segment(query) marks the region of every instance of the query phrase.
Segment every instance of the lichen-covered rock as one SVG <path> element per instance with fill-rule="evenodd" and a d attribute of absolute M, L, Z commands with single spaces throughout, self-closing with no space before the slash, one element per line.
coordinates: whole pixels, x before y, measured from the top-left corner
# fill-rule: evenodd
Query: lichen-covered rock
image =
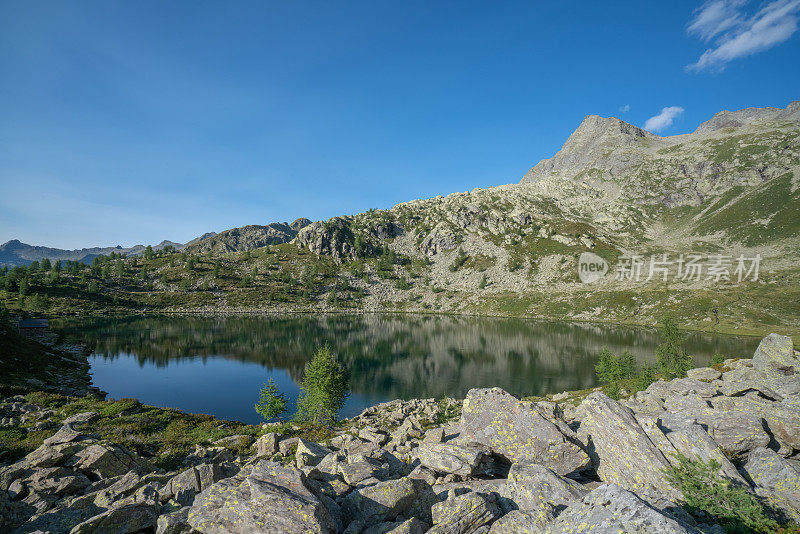
<path fill-rule="evenodd" d="M 314 494 L 303 485 L 302 472 L 265 459 L 243 469 L 236 476 L 219 481 L 198 495 L 188 514 L 188 522 L 191 527 L 206 534 L 231 534 L 289 532 L 330 533 L 335 528 L 328 511 Z"/>
<path fill-rule="evenodd" d="M 596 470 L 601 479 L 638 493 L 651 491 L 671 499 L 679 497 L 677 491 L 665 480 L 664 471 L 671 465 L 659 449 L 655 446 L 630 410 L 599 391 L 588 396 L 578 408 L 582 413 L 579 434 L 589 446 L 589 450 Z"/>
<path fill-rule="evenodd" d="M 45 494 L 55 495 L 60 497 L 62 496 L 75 494 L 89 486 L 91 483 L 85 475 L 77 470 L 60 467 L 56 467 L 37 470 L 30 479 L 30 488 L 35 491 Z"/>
<path fill-rule="evenodd" d="M 295 454 L 296 456 L 296 464 L 299 470 L 300 469 L 306 466 L 314 466 L 332 451 L 316 443 L 302 439 L 301 438 L 298 442 Z"/>
<path fill-rule="evenodd" d="M 111 444 L 94 443 L 78 451 L 64 465 L 73 466 L 101 478 L 109 478 L 125 474 L 132 470 L 138 473 L 145 473 L 154 470 L 142 459 L 137 457 L 120 446 Z"/>
<path fill-rule="evenodd" d="M 526 510 L 512 510 L 495 521 L 491 526 L 488 534 L 539 534 L 544 531 L 545 527 L 556 517 L 554 506 L 549 505 L 541 507 L 538 511 Z"/>
<path fill-rule="evenodd" d="M 691 369 L 687 372 L 687 377 L 691 379 L 702 381 L 712 381 L 717 379 L 721 377 L 721 372 L 715 369 L 708 367 L 699 368 Z"/>
<path fill-rule="evenodd" d="M 190 509 L 189 507 L 184 507 L 174 512 L 160 515 L 157 520 L 156 530 L 156 534 L 189 534 L 192 530 L 188 522 L 188 513 Z"/>
<path fill-rule="evenodd" d="M 146 504 L 133 504 L 111 509 L 101 514 L 92 517 L 76 526 L 71 530 L 71 534 L 127 534 L 155 528 L 157 520 L 157 512 L 153 506 Z"/>
<path fill-rule="evenodd" d="M 753 367 L 758 370 L 765 371 L 777 371 L 784 375 L 793 374 L 800 372 L 800 359 L 795 354 L 793 350 L 793 343 L 791 337 L 772 333 L 762 339 L 754 354 L 752 361 Z"/>
<path fill-rule="evenodd" d="M 256 449 L 256 456 L 264 456 L 271 457 L 279 451 L 278 446 L 282 436 L 274 432 L 270 432 L 263 435 L 257 439 L 254 445 Z"/>
<path fill-rule="evenodd" d="M 434 504 L 431 511 L 433 523 L 432 528 L 427 532 L 431 534 L 469 534 L 489 525 L 501 514 L 497 505 L 480 492 L 470 492 L 465 494 L 449 498 L 441 502 Z"/>
<path fill-rule="evenodd" d="M 760 448 L 751 452 L 744 467 L 746 473 L 756 486 L 756 493 L 765 498 L 775 507 L 785 512 L 787 516 L 796 522 L 800 522 L 800 467 L 783 458 L 773 451 L 766 448 Z"/>
<path fill-rule="evenodd" d="M 734 482 L 747 486 L 748 484 L 735 467 L 703 428 L 698 425 L 694 424 L 666 434 L 667 438 L 679 453 L 693 460 L 699 460 L 705 463 L 714 460 L 721 465 L 722 474 Z M 678 460 L 667 455 L 668 460 L 674 465 L 678 465 Z"/>
<path fill-rule="evenodd" d="M 460 475 L 466 477 L 478 473 L 489 457 L 489 452 L 488 448 L 476 445 L 471 446 L 437 443 L 430 443 L 422 442 L 415 452 L 417 457 L 422 465 L 439 473 Z"/>
<path fill-rule="evenodd" d="M 347 464 L 340 464 L 338 471 L 347 484 L 354 486 L 367 479 L 374 477 L 380 470 L 381 466 L 373 462 L 365 461 L 359 461 Z"/>
<path fill-rule="evenodd" d="M 653 507 L 633 493 L 613 484 L 604 484 L 591 492 L 581 500 L 572 504 L 559 514 L 556 518 L 544 531 L 548 534 L 579 534 L 583 533 L 602 534 L 637 533 L 658 534 L 676 534 L 699 533 L 693 527 L 682 524 Z"/>
<path fill-rule="evenodd" d="M 560 510 L 586 495 L 587 491 L 577 482 L 560 476 L 552 470 L 541 465 L 529 462 L 519 462 L 512 465 L 505 485 L 501 487 L 499 494 L 513 504 L 512 508 L 533 512 L 536 517 L 547 515 L 547 511 L 554 507 Z"/>
<path fill-rule="evenodd" d="M 564 422 L 547 420 L 532 403 L 521 401 L 499 388 L 470 390 L 463 404 L 461 421 L 464 431 L 459 439 L 466 441 L 473 441 L 487 446 L 495 453 L 504 457 L 512 463 L 525 460 L 545 465 L 560 474 L 565 474 L 585 468 L 589 463 L 588 456 Z"/>
<path fill-rule="evenodd" d="M 345 522 L 352 521 L 357 519 L 369 526 L 393 520 L 399 515 L 408 509 L 415 500 L 416 494 L 414 483 L 409 477 L 403 477 L 395 480 L 390 480 L 354 490 L 342 501 Z"/>

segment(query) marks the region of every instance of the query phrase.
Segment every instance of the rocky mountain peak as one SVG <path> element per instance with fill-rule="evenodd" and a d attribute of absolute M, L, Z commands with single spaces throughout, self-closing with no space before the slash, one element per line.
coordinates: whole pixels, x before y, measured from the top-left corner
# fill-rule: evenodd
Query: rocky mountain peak
<path fill-rule="evenodd" d="M 542 160 L 523 177 L 522 182 L 537 182 L 556 173 L 564 175 L 574 175 L 587 167 L 591 162 L 599 160 L 607 160 L 610 155 L 618 151 L 641 145 L 646 140 L 658 140 L 660 137 L 614 117 L 603 117 L 596 115 L 588 115 L 566 141 L 561 149 L 553 158 Z"/>
<path fill-rule="evenodd" d="M 792 101 L 785 109 L 772 107 L 758 108 L 754 107 L 746 108 L 734 112 L 724 110 L 715 114 L 711 119 L 700 124 L 694 133 L 706 133 L 720 130 L 724 128 L 738 128 L 759 121 L 781 121 L 800 122 L 800 101 Z"/>

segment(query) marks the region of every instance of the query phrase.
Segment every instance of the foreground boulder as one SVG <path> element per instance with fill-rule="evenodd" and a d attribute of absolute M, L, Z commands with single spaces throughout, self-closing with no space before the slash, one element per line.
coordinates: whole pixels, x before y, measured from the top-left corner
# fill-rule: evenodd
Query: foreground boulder
<path fill-rule="evenodd" d="M 417 448 L 416 455 L 422 465 L 438 473 L 454 474 L 466 477 L 471 475 L 480 474 L 487 469 L 490 458 L 487 448 L 475 445 L 471 446 L 465 446 L 441 443 L 423 443 Z"/>
<path fill-rule="evenodd" d="M 562 420 L 550 420 L 539 412 L 534 403 L 521 401 L 499 388 L 469 390 L 463 404 L 461 422 L 464 429 L 462 436 L 467 441 L 473 441 L 487 446 L 495 453 L 504 457 L 511 462 L 526 461 L 535 462 L 550 468 L 562 475 L 588 467 L 589 458 L 568 426 Z"/>
<path fill-rule="evenodd" d="M 390 480 L 355 490 L 346 497 L 342 505 L 342 509 L 345 515 L 345 523 L 360 520 L 366 527 L 389 521 L 393 521 L 413 504 L 416 497 L 415 485 L 411 479 L 407 477 L 394 480 Z"/>
<path fill-rule="evenodd" d="M 578 534 L 582 533 L 603 534 L 636 533 L 659 534 L 675 534 L 698 533 L 699 531 L 690 526 L 684 525 L 653 507 L 633 493 L 613 484 L 605 484 L 595 489 L 581 500 L 567 507 L 544 531 L 548 534 Z"/>
<path fill-rule="evenodd" d="M 534 512 L 536 517 L 546 517 L 551 509 L 559 511 L 585 496 L 588 491 L 575 481 L 560 476 L 552 470 L 540 465 L 529 462 L 519 462 L 512 465 L 505 485 L 501 487 L 499 494 L 507 500 L 507 506 L 525 511 Z"/>
<path fill-rule="evenodd" d="M 603 481 L 615 484 L 630 491 L 653 493 L 673 500 L 681 495 L 665 480 L 664 471 L 670 467 L 670 463 L 639 424 L 632 411 L 598 391 L 588 396 L 579 407 L 581 414 L 581 423 L 579 434 L 589 446 L 595 468 L 599 476 Z"/>
<path fill-rule="evenodd" d="M 483 494 L 476 492 L 470 492 L 459 496 L 455 496 L 433 505 L 431 513 L 434 525 L 427 533 L 432 534 L 468 534 L 476 532 L 492 523 L 495 519 L 501 515 L 500 511 L 496 504 Z"/>
<path fill-rule="evenodd" d="M 263 533 L 286 532 L 331 533 L 336 529 L 326 507 L 303 485 L 302 472 L 265 459 L 245 468 L 236 476 L 219 481 L 197 496 L 188 514 L 188 522 L 191 527 L 206 534 L 239 533 Z"/>
<path fill-rule="evenodd" d="M 800 467 L 781 457 L 770 449 L 763 448 L 752 451 L 743 469 L 756 486 L 756 493 L 766 499 L 771 505 L 780 510 L 789 518 L 800 523 Z"/>

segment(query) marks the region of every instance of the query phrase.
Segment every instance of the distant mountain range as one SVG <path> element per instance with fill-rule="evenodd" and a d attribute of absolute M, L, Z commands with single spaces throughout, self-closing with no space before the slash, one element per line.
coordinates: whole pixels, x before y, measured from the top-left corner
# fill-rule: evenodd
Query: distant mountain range
<path fill-rule="evenodd" d="M 294 238 L 299 230 L 312 222 L 308 219 L 300 218 L 290 224 L 284 223 L 272 223 L 265 226 L 252 225 L 240 228 L 236 228 L 219 233 L 208 232 L 184 244 L 166 240 L 151 247 L 156 251 L 171 246 L 178 250 L 186 249 L 193 252 L 231 252 L 241 250 L 249 250 L 271 244 L 285 243 Z M 89 264 L 96 257 L 113 253 L 129 256 L 139 255 L 146 249 L 146 245 L 137 245 L 130 247 L 93 247 L 70 250 L 25 244 L 15 238 L 0 246 L 0 266 L 25 266 L 35 261 L 41 261 L 46 258 L 52 261 L 78 261 Z"/>

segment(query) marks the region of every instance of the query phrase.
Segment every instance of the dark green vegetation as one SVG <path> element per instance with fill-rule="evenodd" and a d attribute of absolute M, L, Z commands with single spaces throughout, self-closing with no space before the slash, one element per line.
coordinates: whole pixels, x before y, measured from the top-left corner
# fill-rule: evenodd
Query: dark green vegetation
<path fill-rule="evenodd" d="M 349 393 L 348 388 L 350 372 L 339 363 L 327 344 L 316 351 L 310 362 L 306 364 L 302 380 L 300 384 L 301 393 L 297 403 L 297 412 L 294 418 L 300 422 L 316 424 L 334 424 L 337 420 L 337 415 Z"/>
<path fill-rule="evenodd" d="M 255 411 L 266 420 L 278 419 L 279 423 L 281 420 L 281 415 L 287 410 L 287 400 L 284 394 L 280 392 L 272 379 L 269 380 L 260 391 L 258 401 L 254 407 Z"/>
<path fill-rule="evenodd" d="M 795 524 L 779 524 L 779 514 L 768 506 L 763 500 L 747 489 L 720 475 L 721 469 L 719 462 L 712 460 L 707 463 L 699 460 L 691 460 L 683 455 L 677 455 L 678 466 L 670 468 L 665 474 L 668 480 L 682 492 L 684 498 L 681 506 L 700 521 L 712 520 L 721 526 L 729 534 L 769 533 L 782 532 L 788 534 L 800 532 L 800 528 Z"/>
<path fill-rule="evenodd" d="M 652 366 L 644 364 L 640 370 L 633 355 L 627 349 L 619 356 L 612 353 L 605 346 L 601 352 L 595 370 L 599 382 L 603 384 L 603 389 L 610 398 L 619 399 L 623 394 L 628 395 L 643 390 L 658 379 L 669 380 L 685 376 L 688 370 L 694 367 L 693 358 L 684 350 L 685 335 L 679 331 L 674 321 L 669 316 L 664 318 L 659 333 L 661 342 L 655 349 L 656 364 Z M 712 363 L 723 363 L 720 361 L 712 360 Z M 721 356 L 717 354 L 715 358 Z"/>

